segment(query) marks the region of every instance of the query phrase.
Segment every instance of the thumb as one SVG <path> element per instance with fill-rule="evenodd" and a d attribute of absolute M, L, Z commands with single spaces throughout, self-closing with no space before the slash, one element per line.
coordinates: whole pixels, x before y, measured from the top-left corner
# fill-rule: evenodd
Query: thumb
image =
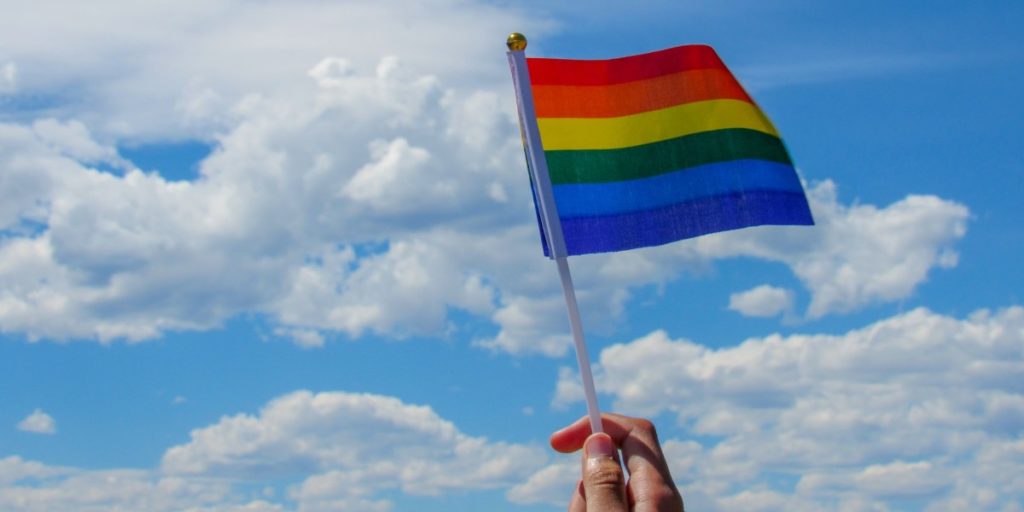
<path fill-rule="evenodd" d="M 599 433 L 589 436 L 584 445 L 583 477 L 582 481 L 587 512 L 627 512 L 628 508 L 626 500 L 624 475 L 619 460 L 618 451 L 612 440 L 607 434 Z"/>

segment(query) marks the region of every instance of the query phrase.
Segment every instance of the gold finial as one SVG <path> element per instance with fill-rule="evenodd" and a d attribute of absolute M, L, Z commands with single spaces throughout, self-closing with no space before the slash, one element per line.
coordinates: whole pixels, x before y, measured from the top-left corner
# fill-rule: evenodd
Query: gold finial
<path fill-rule="evenodd" d="M 527 41 L 526 37 L 522 34 L 517 32 L 512 32 L 508 37 L 506 43 L 507 47 L 512 51 L 524 51 L 527 45 Z"/>

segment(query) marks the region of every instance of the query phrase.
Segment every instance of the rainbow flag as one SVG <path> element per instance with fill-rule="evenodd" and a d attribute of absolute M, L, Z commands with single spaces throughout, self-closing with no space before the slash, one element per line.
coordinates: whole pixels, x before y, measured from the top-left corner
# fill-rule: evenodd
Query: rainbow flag
<path fill-rule="evenodd" d="M 663 244 L 700 235 L 758 225 L 810 225 L 814 223 L 800 181 L 776 129 L 709 46 L 691 45 L 609 60 L 526 58 L 541 141 L 568 255 L 616 251 Z M 545 254 L 549 254 L 547 237 L 543 235 Z"/>

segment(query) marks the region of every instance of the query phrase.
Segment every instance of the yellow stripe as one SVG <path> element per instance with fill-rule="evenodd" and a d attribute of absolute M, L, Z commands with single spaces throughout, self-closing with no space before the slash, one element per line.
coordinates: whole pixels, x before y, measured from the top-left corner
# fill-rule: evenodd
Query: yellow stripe
<path fill-rule="evenodd" d="M 539 118 L 538 123 L 544 150 L 616 149 L 651 143 L 706 131 L 735 128 L 751 129 L 778 137 L 778 132 L 757 106 L 744 101 L 725 99 L 690 103 L 628 116 L 605 118 Z"/>

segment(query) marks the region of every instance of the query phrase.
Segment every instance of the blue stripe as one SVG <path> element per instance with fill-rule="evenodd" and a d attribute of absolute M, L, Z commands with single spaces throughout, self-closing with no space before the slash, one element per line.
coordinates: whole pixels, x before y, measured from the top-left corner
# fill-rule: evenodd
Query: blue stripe
<path fill-rule="evenodd" d="M 804 192 L 774 191 L 760 191 L 701 198 L 657 209 L 613 215 L 562 219 L 562 226 L 569 255 L 617 251 L 664 244 L 705 234 L 760 225 L 814 225 Z"/>
<path fill-rule="evenodd" d="M 771 161 L 746 159 L 707 164 L 640 179 L 599 183 L 578 183 L 554 185 L 553 191 L 560 218 L 613 215 L 666 207 L 671 205 L 708 197 L 746 193 L 752 191 L 780 191 L 802 193 L 803 189 L 794 169 L 791 165 Z"/>

